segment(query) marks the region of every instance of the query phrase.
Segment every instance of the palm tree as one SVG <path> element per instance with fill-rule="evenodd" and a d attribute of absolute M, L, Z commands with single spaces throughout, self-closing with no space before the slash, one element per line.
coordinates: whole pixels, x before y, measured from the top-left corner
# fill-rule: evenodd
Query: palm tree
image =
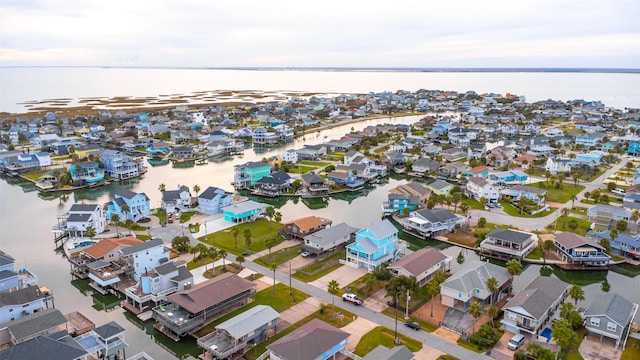
<path fill-rule="evenodd" d="M 278 240 L 276 238 L 272 237 L 265 239 L 265 245 L 268 249 L 269 253 L 269 257 L 270 261 L 272 260 L 271 257 L 271 248 L 276 245 L 278 244 Z"/>
<path fill-rule="evenodd" d="M 198 194 L 201 189 L 198 184 L 197 186 L 197 184 L 193 186 L 193 190 L 196 196 L 197 199 L 198 195 Z"/>
<path fill-rule="evenodd" d="M 193 255 L 193 259 L 191 260 L 195 262 L 196 256 L 196 255 L 198 252 L 198 247 L 196 246 L 189 246 L 189 253 Z"/>
<path fill-rule="evenodd" d="M 250 229 L 248 228 L 246 229 L 245 229 L 243 233 L 244 235 L 246 245 L 247 249 L 249 249 L 251 244 L 251 239 L 252 233 Z"/>
<path fill-rule="evenodd" d="M 512 283 L 515 276 L 519 275 L 522 271 L 522 265 L 520 261 L 516 259 L 512 259 L 508 261 L 507 261 L 505 266 L 507 271 L 511 276 Z"/>
<path fill-rule="evenodd" d="M 92 226 L 88 226 L 85 230 L 85 236 L 89 238 L 92 238 L 96 236 L 96 229 Z"/>
<path fill-rule="evenodd" d="M 542 247 L 546 254 L 546 257 L 548 257 L 548 252 L 555 247 L 555 244 L 553 240 L 546 240 L 542 243 Z"/>
<path fill-rule="evenodd" d="M 237 248 L 237 238 L 240 232 L 237 226 L 234 226 L 231 230 L 231 232 L 234 238 L 234 247 Z"/>
<path fill-rule="evenodd" d="M 282 214 L 278 211 L 277 210 L 274 214 L 274 219 L 276 223 L 276 228 L 278 229 L 280 222 L 282 219 Z"/>
<path fill-rule="evenodd" d="M 218 255 L 218 251 L 213 247 L 208 247 L 205 253 L 205 259 L 207 258 L 211 258 L 212 268 L 215 261 L 215 260 Z M 207 270 L 207 263 L 205 260 L 205 273 Z"/>
<path fill-rule="evenodd" d="M 332 296 L 332 321 L 333 321 L 335 313 L 335 295 L 337 295 L 340 287 L 339 288 L 339 283 L 334 279 L 329 282 L 327 286 L 327 290 Z"/>
<path fill-rule="evenodd" d="M 111 221 L 116 227 L 116 232 L 118 238 L 119 236 L 119 229 L 118 225 L 120 220 L 119 215 L 114 213 L 114 214 L 111 215 Z"/>
<path fill-rule="evenodd" d="M 158 190 L 163 194 L 165 193 L 166 189 L 166 185 L 163 183 L 162 182 L 159 186 Z"/>
<path fill-rule="evenodd" d="M 498 289 L 498 281 L 495 277 L 491 277 L 487 279 L 486 283 L 487 289 L 490 293 L 490 306 L 493 306 L 493 304 L 495 293 Z"/>
<path fill-rule="evenodd" d="M 481 305 L 476 301 L 475 300 L 467 310 L 468 313 L 475 319 L 479 318 L 483 313 Z M 473 336 L 475 333 L 475 323 L 476 321 L 474 319 L 472 334 Z"/>
<path fill-rule="evenodd" d="M 569 214 L 569 209 L 565 207 L 561 209 L 561 215 L 563 218 L 563 225 L 562 230 L 564 231 L 565 229 L 566 221 Z"/>
<path fill-rule="evenodd" d="M 222 267 L 223 271 L 226 270 L 225 261 L 227 254 L 227 252 L 225 250 L 221 249 L 217 251 L 217 255 L 221 258 L 223 263 Z"/>
<path fill-rule="evenodd" d="M 431 297 L 431 312 L 430 316 L 433 317 L 433 304 L 435 301 L 435 296 L 440 293 L 440 287 L 438 283 L 434 278 L 433 280 L 428 283 L 427 284 L 427 292 Z"/>
<path fill-rule="evenodd" d="M 130 207 L 126 204 L 124 204 L 121 208 L 121 210 L 125 217 L 125 219 L 127 219 L 129 218 L 128 215 L 131 211 Z"/>
<path fill-rule="evenodd" d="M 490 306 L 487 312 L 487 313 L 490 318 L 491 324 L 493 328 L 494 326 L 494 320 L 498 315 L 499 311 L 497 307 L 495 306 Z"/>
<path fill-rule="evenodd" d="M 276 274 L 277 264 L 275 263 L 270 263 L 270 266 L 269 266 L 273 273 L 273 290 L 274 296 L 276 293 Z"/>
<path fill-rule="evenodd" d="M 575 306 L 577 306 L 577 302 L 579 301 L 583 301 L 585 300 L 584 291 L 582 287 L 582 286 L 576 284 L 571 287 L 569 291 L 569 295 L 574 301 Z"/>
<path fill-rule="evenodd" d="M 517 205 L 520 210 L 520 214 L 522 214 L 527 203 L 527 199 L 523 196 L 520 196 L 518 200 Z"/>
<path fill-rule="evenodd" d="M 246 261 L 246 260 L 243 255 L 239 255 L 237 256 L 236 257 L 236 261 L 238 264 L 240 268 L 241 270 L 242 268 L 242 263 Z"/>
<path fill-rule="evenodd" d="M 267 206 L 265 212 L 266 217 L 269 219 L 270 223 L 270 230 L 272 227 L 272 221 L 273 217 L 275 214 L 275 210 L 273 206 Z"/>

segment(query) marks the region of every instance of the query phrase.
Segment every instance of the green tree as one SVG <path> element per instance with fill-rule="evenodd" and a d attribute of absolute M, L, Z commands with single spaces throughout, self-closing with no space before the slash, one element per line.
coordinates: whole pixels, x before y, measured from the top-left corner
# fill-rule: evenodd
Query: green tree
<path fill-rule="evenodd" d="M 481 216 L 478 220 L 477 226 L 481 228 L 484 228 L 486 226 L 487 222 L 486 218 L 482 217 Z"/>
<path fill-rule="evenodd" d="M 272 261 L 271 252 L 272 247 L 276 246 L 278 244 L 278 240 L 276 238 L 272 237 L 265 239 L 265 245 L 268 249 L 269 253 L 269 260 Z"/>
<path fill-rule="evenodd" d="M 431 312 L 430 316 L 433 317 L 433 308 L 435 300 L 435 296 L 439 294 L 440 292 L 440 284 L 436 283 L 435 279 L 427 283 L 427 292 L 428 294 L 431 298 Z"/>
<path fill-rule="evenodd" d="M 96 230 L 93 226 L 89 226 L 85 229 L 85 233 L 84 235 L 89 238 L 92 238 L 96 236 Z"/>
<path fill-rule="evenodd" d="M 172 239 L 171 245 L 172 244 L 173 249 L 181 253 L 184 253 L 189 251 L 190 247 L 190 242 L 188 237 L 184 236 L 177 236 Z"/>
<path fill-rule="evenodd" d="M 278 230 L 279 226 L 279 225 L 282 219 L 282 214 L 278 211 L 277 210 L 274 214 L 274 219 L 276 223 L 276 227 Z"/>
<path fill-rule="evenodd" d="M 552 336 L 563 351 L 567 350 L 569 346 L 577 340 L 577 335 L 573 329 L 570 323 L 565 319 L 559 319 L 552 324 Z"/>
<path fill-rule="evenodd" d="M 273 293 L 275 296 L 276 292 L 276 270 L 278 265 L 275 263 L 270 263 L 269 268 L 272 270 L 273 274 Z"/>
<path fill-rule="evenodd" d="M 237 248 L 237 238 L 239 234 L 240 231 L 238 227 L 236 226 L 234 226 L 231 230 L 231 234 L 233 235 L 234 241 L 234 248 Z"/>
<path fill-rule="evenodd" d="M 334 320 L 335 310 L 335 295 L 337 295 L 339 291 L 340 287 L 338 282 L 334 279 L 329 282 L 327 286 L 327 290 L 332 296 L 332 321 Z"/>
<path fill-rule="evenodd" d="M 492 328 L 493 327 L 495 326 L 494 322 L 499 313 L 499 309 L 495 306 L 490 306 L 487 312 L 487 313 L 490 318 Z"/>
<path fill-rule="evenodd" d="M 213 264 L 219 253 L 223 251 L 223 250 L 218 251 L 216 248 L 212 247 L 208 247 L 204 254 L 204 258 L 207 259 L 211 259 L 212 267 L 213 270 Z M 207 270 L 207 263 L 205 259 L 205 273 Z"/>
<path fill-rule="evenodd" d="M 618 220 L 616 223 L 615 227 L 618 231 L 619 233 L 623 233 L 627 231 L 628 227 L 628 225 L 627 221 L 623 220 Z"/>
<path fill-rule="evenodd" d="M 265 212 L 265 216 L 269 219 L 270 223 L 270 230 L 272 227 L 272 221 L 273 217 L 275 214 L 275 210 L 273 206 L 267 206 Z"/>
<path fill-rule="evenodd" d="M 601 290 L 606 293 L 609 292 L 611 287 L 607 279 L 605 278 L 602 283 L 601 286 Z"/>
<path fill-rule="evenodd" d="M 198 197 L 198 193 L 199 193 L 201 189 L 199 185 L 198 186 L 197 184 L 193 186 L 193 190 L 196 196 L 195 195 L 196 199 Z"/>
<path fill-rule="evenodd" d="M 114 214 L 111 215 L 111 223 L 115 225 L 116 227 L 116 237 L 119 237 L 119 227 L 118 227 L 120 220 L 119 215 L 114 213 Z"/>
<path fill-rule="evenodd" d="M 248 250 L 250 248 L 251 242 L 252 233 L 250 229 L 248 228 L 244 230 L 243 234 L 245 239 L 245 243 Z"/>
<path fill-rule="evenodd" d="M 583 320 L 581 316 L 577 310 L 574 305 L 569 302 L 562 304 L 560 308 L 560 317 L 568 321 L 574 330 L 578 328 L 583 324 Z"/>
<path fill-rule="evenodd" d="M 555 244 L 553 240 L 545 240 L 542 245 L 542 247 L 546 254 L 546 257 L 548 257 L 548 252 L 555 247 Z"/>
<path fill-rule="evenodd" d="M 226 256 L 229 254 L 223 249 L 221 249 L 217 251 L 217 255 L 221 258 L 223 263 L 222 266 L 223 271 L 226 271 L 226 266 L 225 262 Z"/>
<path fill-rule="evenodd" d="M 577 302 L 580 301 L 584 301 L 585 299 L 584 291 L 582 287 L 582 286 L 575 284 L 569 289 L 569 294 L 570 298 L 574 300 L 575 307 L 576 305 L 577 307 Z"/>
<path fill-rule="evenodd" d="M 493 306 L 494 299 L 495 295 L 495 293 L 498 289 L 498 281 L 495 277 L 491 277 L 486 280 L 486 283 L 487 289 L 490 293 L 490 306 Z"/>
<path fill-rule="evenodd" d="M 561 215 L 563 218 L 563 223 L 562 228 L 563 232 L 565 230 L 565 226 L 567 219 L 567 218 L 569 214 L 569 209 L 565 207 L 561 209 Z"/>
<path fill-rule="evenodd" d="M 476 301 L 475 301 L 468 307 L 467 311 L 474 319 L 472 334 L 475 334 L 475 323 L 477 319 L 481 316 L 482 316 L 483 312 L 481 305 Z"/>
<path fill-rule="evenodd" d="M 530 359 L 543 360 L 552 360 L 556 359 L 556 354 L 550 350 L 543 347 L 536 343 L 532 342 L 528 344 L 526 352 Z"/>
<path fill-rule="evenodd" d="M 507 261 L 505 266 L 507 271 L 511 276 L 512 283 L 515 276 L 519 275 L 522 271 L 522 265 L 520 261 L 516 259 L 512 259 L 508 261 Z"/>
<path fill-rule="evenodd" d="M 241 270 L 243 268 L 241 264 L 247 260 L 242 255 L 238 255 L 237 257 L 236 255 L 236 261 L 238 264 Z"/>

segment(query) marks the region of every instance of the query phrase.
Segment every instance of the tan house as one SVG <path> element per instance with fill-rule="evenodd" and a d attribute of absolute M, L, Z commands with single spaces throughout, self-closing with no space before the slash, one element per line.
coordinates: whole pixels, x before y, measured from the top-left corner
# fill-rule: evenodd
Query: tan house
<path fill-rule="evenodd" d="M 315 216 L 309 216 L 305 217 L 299 218 L 285 224 L 283 228 L 279 229 L 279 233 L 289 239 L 295 239 L 302 240 L 306 236 L 331 226 L 332 222 L 331 220 Z"/>
<path fill-rule="evenodd" d="M 388 268 L 394 275 L 399 276 L 415 277 L 420 287 L 424 286 L 428 282 L 432 279 L 434 273 L 438 271 L 445 272 L 449 272 L 451 258 L 434 248 L 424 248 L 404 257 L 400 260 L 388 266 Z"/>

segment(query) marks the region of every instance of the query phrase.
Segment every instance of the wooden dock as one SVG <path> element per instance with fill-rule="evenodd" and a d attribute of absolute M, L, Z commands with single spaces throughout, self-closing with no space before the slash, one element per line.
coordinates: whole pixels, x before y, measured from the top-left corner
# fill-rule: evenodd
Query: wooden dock
<path fill-rule="evenodd" d="M 65 317 L 67 320 L 69 334 L 75 337 L 76 336 L 81 335 L 95 329 L 95 324 L 85 316 L 80 313 L 76 311 L 65 315 Z"/>

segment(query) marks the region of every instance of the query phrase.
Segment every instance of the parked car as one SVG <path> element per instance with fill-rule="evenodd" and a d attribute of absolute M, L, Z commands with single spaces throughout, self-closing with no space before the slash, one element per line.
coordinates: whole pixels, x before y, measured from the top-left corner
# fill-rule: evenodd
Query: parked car
<path fill-rule="evenodd" d="M 494 208 L 496 206 L 494 204 L 489 202 L 488 204 L 487 202 L 487 206 L 490 208 Z"/>
<path fill-rule="evenodd" d="M 409 328 L 417 331 L 421 330 L 421 325 L 419 323 L 415 322 L 407 322 L 403 324 Z"/>
<path fill-rule="evenodd" d="M 356 305 L 361 305 L 363 302 L 363 300 L 359 298 L 359 297 L 352 293 L 346 293 L 342 295 L 342 300 L 350 302 Z"/>
<path fill-rule="evenodd" d="M 497 208 L 502 208 L 502 205 L 500 203 L 496 202 L 495 205 Z"/>
<path fill-rule="evenodd" d="M 302 257 L 309 257 L 311 255 L 310 252 L 305 250 L 305 252 L 304 250 L 301 254 Z"/>
<path fill-rule="evenodd" d="M 520 334 L 515 334 L 509 341 L 507 345 L 509 349 L 514 351 L 524 344 L 525 339 L 524 335 Z"/>

